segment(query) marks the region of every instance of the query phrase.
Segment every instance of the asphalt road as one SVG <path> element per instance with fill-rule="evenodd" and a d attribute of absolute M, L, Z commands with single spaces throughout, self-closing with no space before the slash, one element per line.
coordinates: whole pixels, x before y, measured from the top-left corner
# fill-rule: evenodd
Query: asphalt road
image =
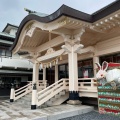
<path fill-rule="evenodd" d="M 99 114 L 98 112 L 93 111 L 85 114 L 84 114 L 72 117 L 61 119 L 62 120 L 120 120 L 120 117 L 117 117 L 110 115 Z"/>

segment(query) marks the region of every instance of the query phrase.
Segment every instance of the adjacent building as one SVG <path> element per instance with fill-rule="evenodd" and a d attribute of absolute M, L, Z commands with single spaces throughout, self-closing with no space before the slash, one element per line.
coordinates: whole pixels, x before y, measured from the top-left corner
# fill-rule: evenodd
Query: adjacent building
<path fill-rule="evenodd" d="M 19 54 L 17 54 L 13 55 L 9 50 L 9 48 L 13 45 L 16 35 L 17 29 L 18 31 L 18 26 L 13 25 L 11 24 L 7 24 L 5 28 L 4 28 L 2 32 L 0 32 L 0 63 L 0 96 L 8 96 L 10 95 L 11 83 L 14 83 L 16 89 L 21 87 L 27 84 L 27 81 L 31 81 L 32 79 L 32 63 L 31 63 L 27 60 L 20 59 Z"/>

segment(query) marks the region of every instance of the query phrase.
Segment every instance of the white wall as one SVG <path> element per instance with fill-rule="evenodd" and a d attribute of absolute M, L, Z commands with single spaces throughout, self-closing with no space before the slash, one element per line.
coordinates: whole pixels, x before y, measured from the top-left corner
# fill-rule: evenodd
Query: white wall
<path fill-rule="evenodd" d="M 11 29 L 9 34 L 12 35 L 16 36 L 16 34 L 17 30 L 15 29 Z"/>
<path fill-rule="evenodd" d="M 11 58 L 1 58 L 0 63 L 0 67 L 6 66 L 4 67 L 12 67 L 16 69 L 19 67 L 20 68 L 27 68 L 28 69 L 33 68 L 33 64 L 27 60 L 25 59 L 20 59 L 18 55 L 15 55 Z"/>

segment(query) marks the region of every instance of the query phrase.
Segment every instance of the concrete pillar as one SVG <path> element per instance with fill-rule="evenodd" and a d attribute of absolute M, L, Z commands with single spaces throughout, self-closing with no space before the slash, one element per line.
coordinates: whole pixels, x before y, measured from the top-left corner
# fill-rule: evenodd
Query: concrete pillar
<path fill-rule="evenodd" d="M 99 63 L 99 57 L 97 56 L 93 56 L 93 67 L 94 73 L 94 77 L 96 77 L 96 76 L 97 70 L 96 72 L 97 67 L 95 63 Z"/>
<path fill-rule="evenodd" d="M 74 48 L 75 47 L 71 46 L 71 51 L 72 52 L 68 53 L 69 67 L 69 101 L 66 103 L 71 104 L 80 104 L 79 98 L 78 85 L 78 67 L 77 58 L 77 54 L 78 53 L 74 52 Z"/>
<path fill-rule="evenodd" d="M 33 84 L 32 97 L 31 108 L 32 110 L 36 109 L 36 108 L 37 98 L 36 100 L 37 96 L 37 92 L 36 83 Z"/>
<path fill-rule="evenodd" d="M 14 85 L 13 83 L 11 87 L 10 98 L 10 102 L 14 102 L 14 96 L 15 94 Z"/>
<path fill-rule="evenodd" d="M 55 82 L 59 81 L 58 80 L 58 64 L 56 64 L 55 67 Z"/>
<path fill-rule="evenodd" d="M 46 68 L 43 68 L 43 80 L 46 80 Z"/>

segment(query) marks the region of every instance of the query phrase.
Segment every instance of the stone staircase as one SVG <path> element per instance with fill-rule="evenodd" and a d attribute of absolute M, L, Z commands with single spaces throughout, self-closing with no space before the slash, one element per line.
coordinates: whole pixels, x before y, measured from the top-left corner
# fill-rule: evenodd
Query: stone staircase
<path fill-rule="evenodd" d="M 62 91 L 58 94 L 57 94 L 46 102 L 40 106 L 37 107 L 39 108 L 44 108 L 48 107 L 62 104 L 62 103 L 68 99 L 68 91 L 62 90 L 64 91 Z M 30 108 L 31 107 L 31 103 L 32 93 L 30 93 L 21 98 L 15 101 L 14 104 L 21 106 L 21 105 L 27 108 Z"/>
<path fill-rule="evenodd" d="M 65 79 L 62 79 L 47 87 L 45 87 L 45 85 L 42 80 L 38 88 L 40 88 L 37 92 L 37 97 L 35 97 L 36 99 L 36 104 L 38 108 L 44 108 L 50 106 L 60 105 L 61 104 L 68 99 L 68 97 L 69 91 L 68 93 L 69 87 L 69 79 L 63 78 Z M 80 97 L 92 97 L 96 98 L 97 96 L 97 92 L 96 81 L 95 83 L 94 78 L 80 78 L 78 83 L 79 89 L 79 90 Z M 24 105 L 24 107 L 28 107 L 29 108 L 31 107 L 32 91 L 32 83 L 31 83 L 27 85 L 22 88 L 18 89 L 20 90 L 15 90 L 14 100 L 14 104 Z M 81 82 L 81 81 L 85 80 L 83 81 L 88 80 L 90 80 L 90 82 Z"/>

